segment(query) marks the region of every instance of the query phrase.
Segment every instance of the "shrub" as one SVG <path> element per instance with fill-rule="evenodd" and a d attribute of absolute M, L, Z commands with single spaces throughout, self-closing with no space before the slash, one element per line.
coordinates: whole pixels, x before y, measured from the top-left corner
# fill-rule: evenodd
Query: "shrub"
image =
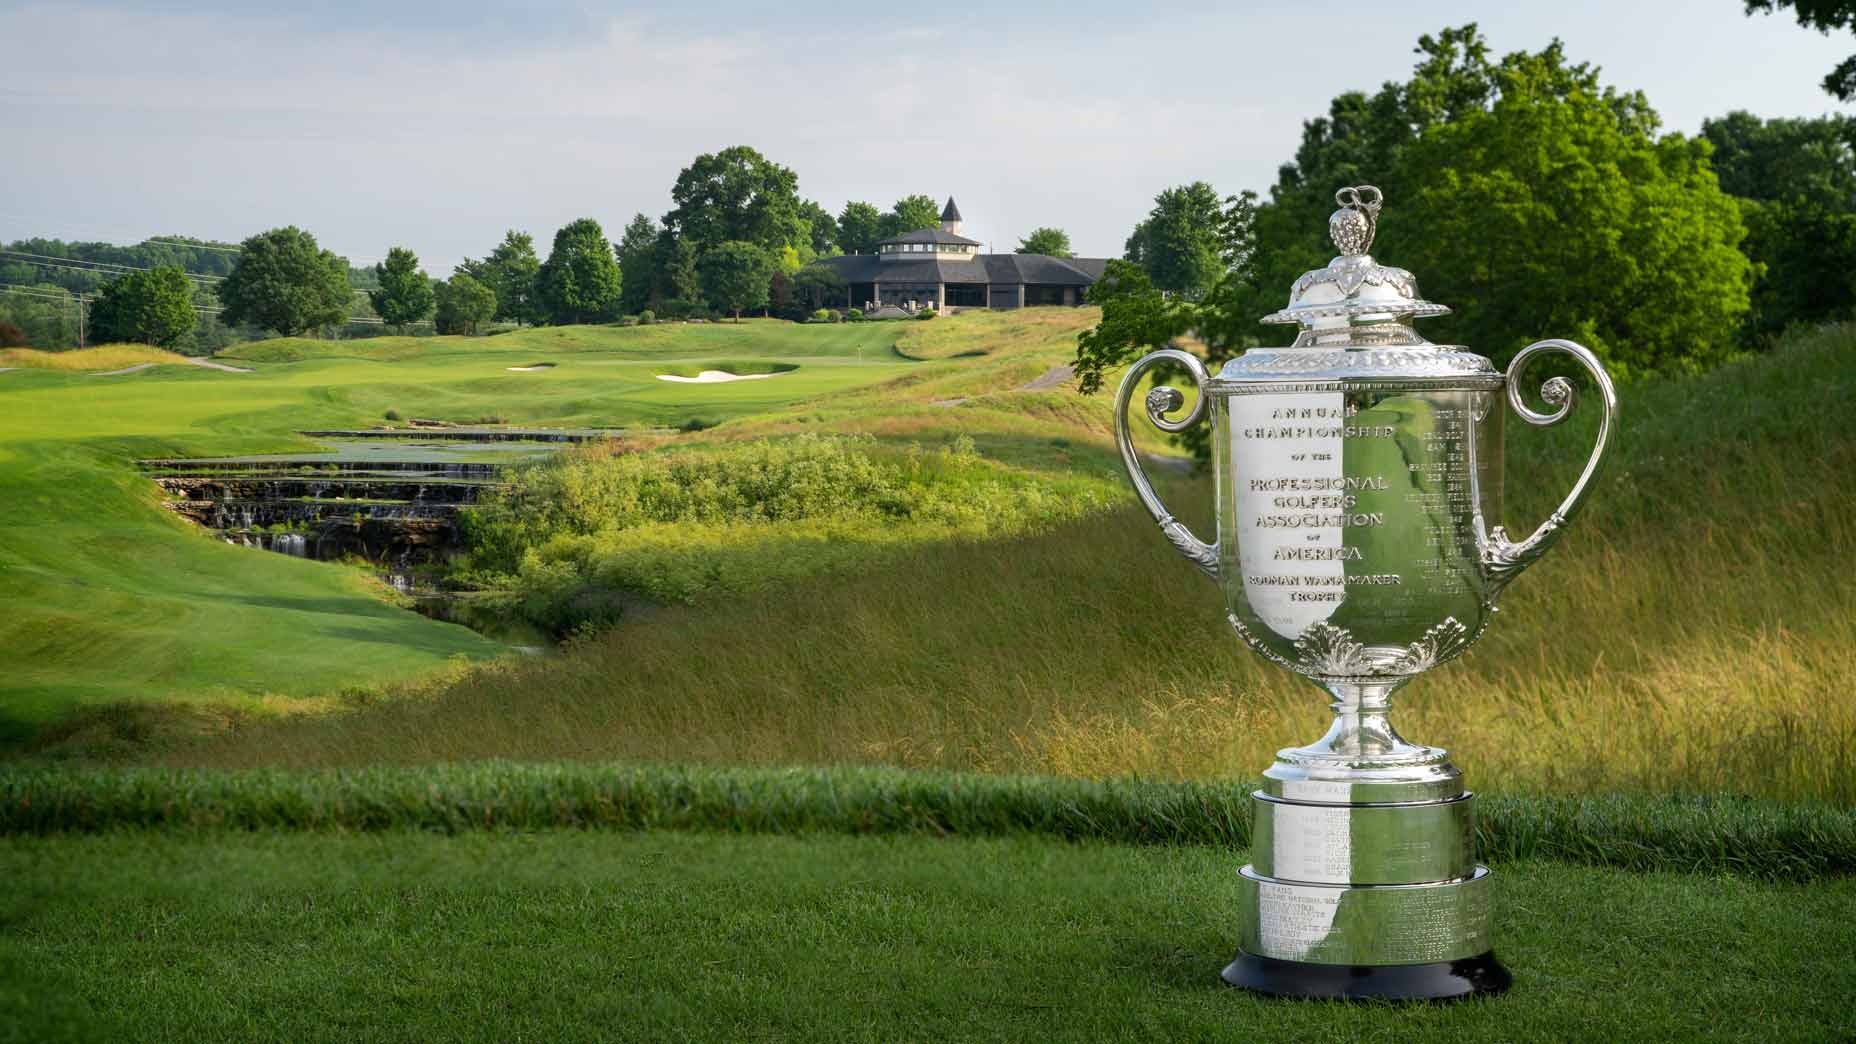
<path fill-rule="evenodd" d="M 655 312 L 650 309 L 645 309 L 640 312 L 637 317 L 637 321 L 639 325 L 653 325 L 657 319 Z"/>
<path fill-rule="evenodd" d="M 811 320 L 817 322 L 827 322 L 831 321 L 831 310 L 824 308 L 820 308 L 812 313 Z"/>
<path fill-rule="evenodd" d="M 936 312 L 932 309 L 924 309 L 914 317 L 918 320 L 931 320 L 936 318 Z"/>
<path fill-rule="evenodd" d="M 0 322 L 0 348 L 30 347 L 28 339 L 21 328 L 9 322 Z"/>
<path fill-rule="evenodd" d="M 714 426 L 713 422 L 708 421 L 698 417 L 692 417 L 679 426 L 680 431 L 693 433 L 702 431 Z"/>
<path fill-rule="evenodd" d="M 693 302 L 685 299 L 672 298 L 662 302 L 660 306 L 661 313 L 664 318 L 672 320 L 679 320 L 688 318 L 699 310 L 699 306 Z"/>
<path fill-rule="evenodd" d="M 864 318 L 864 314 L 861 309 L 851 308 L 846 314 L 848 319 L 852 321 L 858 321 Z"/>
<path fill-rule="evenodd" d="M 393 408 L 385 410 L 384 419 L 391 422 L 398 422 L 404 419 L 400 411 Z"/>
<path fill-rule="evenodd" d="M 829 310 L 829 321 L 834 323 L 842 321 L 843 313 L 835 309 Z"/>

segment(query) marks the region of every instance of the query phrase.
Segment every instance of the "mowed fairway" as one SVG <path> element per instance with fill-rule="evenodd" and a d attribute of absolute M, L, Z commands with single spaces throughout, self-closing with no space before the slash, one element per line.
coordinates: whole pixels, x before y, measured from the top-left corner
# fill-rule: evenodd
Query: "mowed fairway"
<path fill-rule="evenodd" d="M 227 546 L 162 510 L 157 489 L 133 470 L 137 458 L 311 450 L 299 429 L 377 427 L 390 409 L 405 417 L 593 427 L 680 426 L 694 419 L 709 424 L 877 381 L 920 367 L 891 350 L 905 324 L 820 325 L 750 322 L 701 326 L 543 328 L 489 338 L 385 338 L 354 342 L 283 340 L 241 346 L 220 362 L 253 368 L 248 374 L 174 363 L 107 377 L 80 368 L 86 357 L 65 353 L 44 369 L 29 355 L 0 360 L 0 409 L 0 743 L 16 741 L 81 706 L 152 700 L 259 712 L 351 686 L 379 684 L 428 672 L 453 657 L 488 658 L 501 648 L 462 627 L 434 622 L 398 608 L 364 571 Z M 770 358 L 798 368 L 771 379 L 696 385 L 657 380 L 670 365 L 720 368 Z M 120 368 L 125 355 L 116 349 L 98 352 L 92 370 Z M 554 367 L 525 373 L 508 369 L 543 362 Z"/>
<path fill-rule="evenodd" d="M 1355 1005 L 1263 999 L 1223 987 L 1216 976 L 1235 946 L 1239 851 L 1217 847 L 1126 847 L 1026 838 L 981 840 L 556 831 L 537 834 L 116 834 L 7 842 L 0 850 L 0 1023 L 26 1040 L 451 1040 L 1088 1041 L 1133 1040 L 1560 1041 L 1824 1041 L 1848 1038 L 1856 885 L 1846 878 L 1792 884 L 1721 875 L 1637 873 L 1527 861 L 1501 865 L 1495 932 L 1517 984 L 1510 995 L 1449 1005 Z"/>

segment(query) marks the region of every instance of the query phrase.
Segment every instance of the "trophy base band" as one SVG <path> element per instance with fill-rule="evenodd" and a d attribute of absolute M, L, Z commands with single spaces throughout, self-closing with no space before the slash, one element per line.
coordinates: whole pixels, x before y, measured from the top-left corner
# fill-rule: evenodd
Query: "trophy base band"
<path fill-rule="evenodd" d="M 1512 977 L 1491 951 L 1458 960 L 1420 964 L 1364 966 L 1317 964 L 1260 957 L 1240 951 L 1220 976 L 1226 984 L 1265 994 L 1284 997 L 1374 1000 L 1452 1000 L 1480 994 L 1493 994 L 1505 991 L 1512 984 Z"/>

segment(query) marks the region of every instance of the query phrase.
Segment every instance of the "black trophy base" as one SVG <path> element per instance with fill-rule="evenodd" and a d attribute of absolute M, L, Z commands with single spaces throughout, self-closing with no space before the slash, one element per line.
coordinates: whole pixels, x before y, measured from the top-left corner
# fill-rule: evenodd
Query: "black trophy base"
<path fill-rule="evenodd" d="M 1447 1000 L 1506 991 L 1513 978 L 1491 951 L 1470 958 L 1426 964 L 1364 966 L 1334 965 L 1289 961 L 1256 956 L 1241 951 L 1221 975 L 1226 984 L 1276 996 L 1357 1000 Z"/>

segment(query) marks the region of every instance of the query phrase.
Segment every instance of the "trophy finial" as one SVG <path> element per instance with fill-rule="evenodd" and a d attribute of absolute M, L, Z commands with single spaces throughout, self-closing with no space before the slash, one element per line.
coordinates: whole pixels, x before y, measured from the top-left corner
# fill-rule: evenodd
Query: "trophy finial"
<path fill-rule="evenodd" d="M 1362 256 L 1370 248 L 1376 229 L 1376 220 L 1383 203 L 1383 194 L 1376 186 L 1365 185 L 1342 188 L 1335 193 L 1336 203 L 1341 207 L 1330 217 L 1330 236 L 1337 247 L 1344 256 Z"/>

